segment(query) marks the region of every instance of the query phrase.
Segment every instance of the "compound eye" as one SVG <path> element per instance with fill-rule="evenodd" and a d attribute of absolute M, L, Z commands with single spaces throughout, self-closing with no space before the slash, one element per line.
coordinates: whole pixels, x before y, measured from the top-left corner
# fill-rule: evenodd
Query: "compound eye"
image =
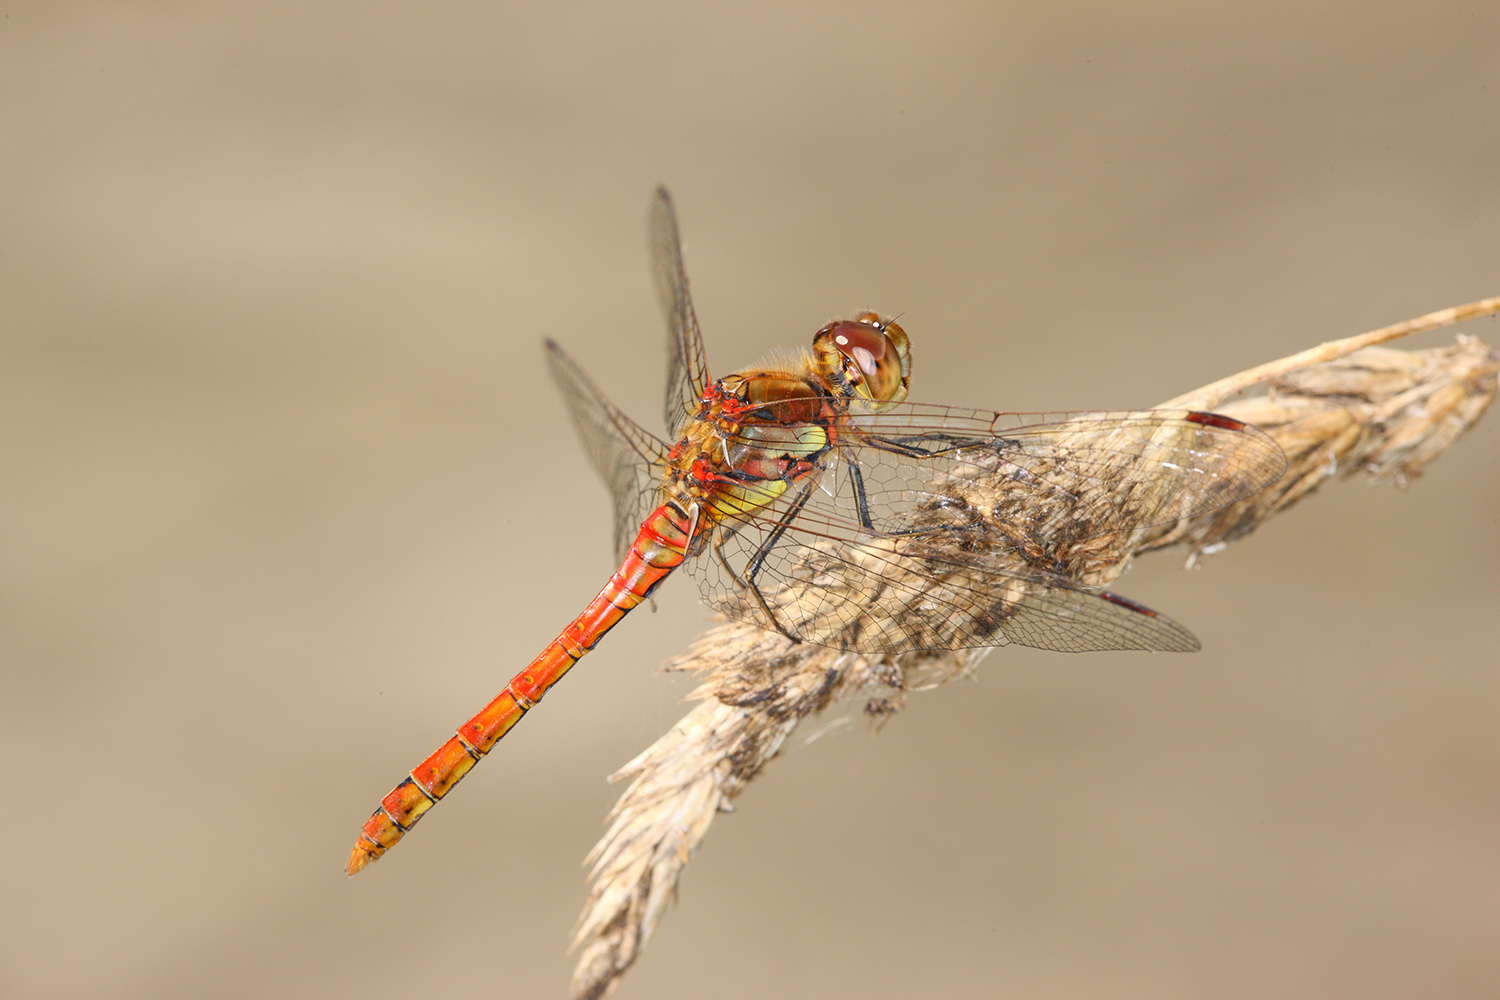
<path fill-rule="evenodd" d="M 814 338 L 814 351 L 830 369 L 842 371 L 845 380 L 857 395 L 875 402 L 893 402 L 905 399 L 910 370 L 908 341 L 904 332 L 895 322 L 881 324 L 876 313 L 864 313 L 855 320 L 843 320 L 830 323 Z"/>
<path fill-rule="evenodd" d="M 871 324 L 852 321 L 841 321 L 832 325 L 829 335 L 833 343 L 843 355 L 853 361 L 861 374 L 867 379 L 879 374 L 881 360 L 886 355 L 889 345 L 883 331 Z"/>

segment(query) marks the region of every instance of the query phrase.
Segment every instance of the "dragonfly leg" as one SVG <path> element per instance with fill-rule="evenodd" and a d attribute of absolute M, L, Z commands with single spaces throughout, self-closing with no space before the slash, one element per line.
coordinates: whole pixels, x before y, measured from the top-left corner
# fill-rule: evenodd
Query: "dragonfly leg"
<path fill-rule="evenodd" d="M 980 527 L 976 519 L 966 524 L 947 524 L 922 528 L 879 528 L 874 524 L 862 475 L 858 465 L 851 460 L 848 465 L 849 477 L 861 526 L 878 537 L 899 538 L 936 534 L 942 532 L 973 531 Z M 916 455 L 931 455 L 937 453 L 912 448 L 888 447 L 877 439 L 871 439 L 872 443 L 899 454 Z"/>
<path fill-rule="evenodd" d="M 936 530 L 944 531 L 960 529 L 965 529 L 969 526 L 944 525 L 937 529 L 928 528 L 896 529 L 882 529 L 875 526 L 871 513 L 862 475 L 857 464 L 852 461 L 848 464 L 849 476 L 855 499 L 855 503 L 861 526 L 876 536 L 888 538 L 907 537 L 924 534 L 931 534 Z"/>
<path fill-rule="evenodd" d="M 743 573 L 736 573 L 730 568 L 731 574 L 744 584 L 759 605 L 771 628 L 795 642 L 800 642 L 801 638 L 782 624 L 757 584 L 756 579 L 772 549 L 778 544 L 794 519 L 798 516 L 807 502 L 815 485 L 814 481 L 808 480 L 801 488 L 792 502 L 782 514 L 777 523 L 748 562 Z"/>
<path fill-rule="evenodd" d="M 860 522 L 862 527 L 872 532 L 876 531 L 869 509 L 868 500 L 865 489 L 862 474 L 857 463 L 851 460 L 848 464 L 849 477 L 854 494 Z"/>

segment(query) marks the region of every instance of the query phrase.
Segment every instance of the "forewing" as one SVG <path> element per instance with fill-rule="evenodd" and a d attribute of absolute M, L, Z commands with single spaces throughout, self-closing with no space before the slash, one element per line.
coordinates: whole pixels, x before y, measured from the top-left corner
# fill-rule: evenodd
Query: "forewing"
<path fill-rule="evenodd" d="M 1147 527 L 1215 508 L 1251 494 L 1279 476 L 1285 462 L 1276 444 L 1253 427 L 1209 414 L 1181 411 L 1032 415 L 998 414 L 912 404 L 850 418 L 839 434 L 842 446 L 815 483 L 803 482 L 740 523 L 722 526 L 709 551 L 690 564 L 713 607 L 807 641 L 866 652 L 1019 644 L 1058 650 L 1133 649 L 1190 650 L 1198 643 L 1181 624 L 1093 585 L 1129 556 Z"/>
<path fill-rule="evenodd" d="M 1254 426 L 1216 414 L 1182 410 L 1033 414 L 998 413 L 921 404 L 901 404 L 870 415 L 851 415 L 842 438 L 845 457 L 861 470 L 875 528 L 885 519 L 902 531 L 911 517 L 979 518 L 1033 550 L 1066 561 L 1080 543 L 1131 549 L 1146 529 L 1224 506 L 1254 494 L 1281 476 L 1287 462 L 1275 441 Z"/>
<path fill-rule="evenodd" d="M 616 560 L 621 562 L 646 516 L 655 506 L 660 470 L 666 459 L 667 446 L 612 404 L 574 361 L 555 342 L 548 340 L 546 345 L 551 373 L 565 400 L 572 421 L 592 465 L 605 482 L 612 500 L 614 517 L 614 544 Z"/>
<path fill-rule="evenodd" d="M 658 296 L 668 327 L 667 353 L 668 365 L 665 405 L 665 423 L 669 440 L 678 440 L 687 421 L 695 414 L 709 380 L 704 345 L 691 300 L 673 203 L 666 189 L 658 187 L 649 215 L 649 240 L 653 272 Z"/>

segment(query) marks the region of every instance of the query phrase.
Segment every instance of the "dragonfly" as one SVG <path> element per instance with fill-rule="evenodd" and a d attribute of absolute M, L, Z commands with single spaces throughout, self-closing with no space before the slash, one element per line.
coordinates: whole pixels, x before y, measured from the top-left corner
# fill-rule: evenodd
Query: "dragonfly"
<path fill-rule="evenodd" d="M 1281 477 L 1285 456 L 1265 432 L 1228 416 L 1189 410 L 1020 414 L 910 403 L 911 345 L 901 325 L 870 311 L 823 325 L 807 348 L 713 380 L 689 291 L 673 202 L 658 188 L 649 214 L 654 280 L 668 326 L 667 436 L 658 438 L 615 407 L 558 344 L 547 341 L 548 362 L 590 460 L 612 494 L 617 569 L 591 603 L 491 701 L 384 797 L 357 837 L 345 869 L 351 876 L 388 851 L 487 754 L 601 638 L 680 567 L 696 579 L 709 607 L 785 637 L 869 655 L 1018 644 L 1052 650 L 1198 650 L 1195 635 L 1171 618 L 1091 582 L 1127 558 L 1149 529 L 1241 501 Z"/>

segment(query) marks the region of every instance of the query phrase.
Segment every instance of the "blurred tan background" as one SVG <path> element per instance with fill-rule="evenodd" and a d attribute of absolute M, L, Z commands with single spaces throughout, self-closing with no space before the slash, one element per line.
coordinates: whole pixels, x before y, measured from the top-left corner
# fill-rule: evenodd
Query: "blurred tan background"
<path fill-rule="evenodd" d="M 692 585 L 669 581 L 657 612 L 630 619 L 400 850 L 351 882 L 340 871 L 359 825 L 389 787 L 494 693 L 590 599 L 609 573 L 609 514 L 544 373 L 541 339 L 556 336 L 643 423 L 659 425 L 663 337 L 647 274 L 643 219 L 653 184 L 672 186 L 714 370 L 724 373 L 859 307 L 900 314 L 917 350 L 913 398 L 1008 409 L 1140 407 L 1310 344 L 1500 292 L 1500 6 L 1481 3 L 1256 5 L 1240 14 L 1173 4 L 901 6 L 138 4 L 14 5 L 0 23 L 0 761 L 9 782 L 0 839 L 0 997 L 564 996 L 586 854 L 616 793 L 602 779 L 672 725 L 691 682 L 652 673 L 705 624 Z M 1205 648 L 1194 657 L 996 652 L 970 682 L 921 696 L 877 735 L 851 711 L 813 722 L 712 833 L 622 997 L 1482 997 L 1500 994 L 1500 418 L 1494 414 L 1406 492 L 1340 484 L 1189 574 L 1173 554 L 1146 559 L 1118 588 L 1192 626 Z M 1467 328 L 1495 344 L 1500 323 Z"/>

